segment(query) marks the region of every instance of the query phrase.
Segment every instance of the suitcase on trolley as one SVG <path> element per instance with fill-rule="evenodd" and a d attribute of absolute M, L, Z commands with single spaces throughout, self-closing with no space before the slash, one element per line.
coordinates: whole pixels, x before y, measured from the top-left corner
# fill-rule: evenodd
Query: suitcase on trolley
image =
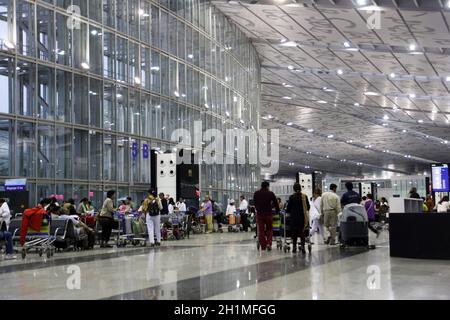
<path fill-rule="evenodd" d="M 229 215 L 228 218 L 228 224 L 231 225 L 235 225 L 236 223 L 236 216 L 234 215 Z"/>
<path fill-rule="evenodd" d="M 344 207 L 342 215 L 340 219 L 340 225 L 339 240 L 343 246 L 368 246 L 369 242 L 369 232 L 368 227 L 369 225 L 368 216 L 364 206 L 356 204 L 351 204 Z"/>

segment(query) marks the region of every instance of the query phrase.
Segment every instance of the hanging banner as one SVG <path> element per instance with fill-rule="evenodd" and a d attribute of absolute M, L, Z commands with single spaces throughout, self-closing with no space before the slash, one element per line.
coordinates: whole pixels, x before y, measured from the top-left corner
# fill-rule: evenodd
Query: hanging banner
<path fill-rule="evenodd" d="M 132 145 L 132 156 L 133 160 L 136 160 L 138 156 L 138 144 L 139 143 L 135 142 Z"/>
<path fill-rule="evenodd" d="M 148 144 L 143 144 L 143 157 L 144 159 L 148 159 L 149 157 L 149 148 Z"/>

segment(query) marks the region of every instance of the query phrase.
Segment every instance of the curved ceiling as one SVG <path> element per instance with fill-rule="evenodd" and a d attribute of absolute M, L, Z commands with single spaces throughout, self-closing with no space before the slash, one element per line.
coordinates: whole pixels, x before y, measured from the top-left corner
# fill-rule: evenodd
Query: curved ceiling
<path fill-rule="evenodd" d="M 261 128 L 280 128 L 282 163 L 280 174 L 290 175 L 295 172 L 316 170 L 354 176 L 368 176 L 389 174 L 416 174 L 429 170 L 430 163 L 450 161 L 450 94 L 450 2 L 429 0 L 425 1 L 321 0 L 299 1 L 268 0 L 264 1 L 212 1 L 218 8 L 236 23 L 252 40 L 259 53 L 262 67 L 262 93 Z"/>

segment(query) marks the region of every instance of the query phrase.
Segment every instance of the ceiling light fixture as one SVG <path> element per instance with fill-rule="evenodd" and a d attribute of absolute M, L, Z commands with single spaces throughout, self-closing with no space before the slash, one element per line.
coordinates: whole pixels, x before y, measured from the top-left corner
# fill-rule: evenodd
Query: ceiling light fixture
<path fill-rule="evenodd" d="M 416 94 L 412 93 L 414 94 L 410 94 L 409 97 L 412 99 L 416 98 Z"/>
<path fill-rule="evenodd" d="M 389 77 L 392 79 L 396 77 L 396 74 L 394 73 L 390 73 Z"/>
<path fill-rule="evenodd" d="M 317 101 L 317 103 L 322 104 L 327 104 L 327 101 L 322 100 L 318 100 L 320 101 Z"/>
<path fill-rule="evenodd" d="M 364 93 L 366 96 L 379 96 L 380 94 L 376 92 L 369 91 Z"/>
<path fill-rule="evenodd" d="M 344 73 L 342 69 L 338 69 L 337 72 L 338 75 L 343 75 L 343 73 Z"/>
<path fill-rule="evenodd" d="M 360 103 L 355 103 L 354 106 L 359 107 L 360 107 Z"/>
<path fill-rule="evenodd" d="M 334 135 L 330 134 L 332 135 L 328 135 L 327 138 L 329 139 L 333 139 L 334 137 Z"/>
<path fill-rule="evenodd" d="M 307 130 L 309 133 L 313 133 L 314 131 L 314 129 L 309 129 Z"/>
<path fill-rule="evenodd" d="M 383 119 L 385 120 L 389 120 L 389 116 L 388 115 L 384 115 Z"/>
<path fill-rule="evenodd" d="M 294 70 L 294 67 L 290 65 L 288 67 L 289 70 Z"/>
<path fill-rule="evenodd" d="M 344 41 L 344 46 L 345 48 L 349 48 L 350 47 L 350 43 L 346 41 L 345 43 Z"/>
<path fill-rule="evenodd" d="M 416 49 L 416 45 L 414 44 L 410 44 L 409 47 L 410 52 L 411 51 L 415 51 Z"/>
<path fill-rule="evenodd" d="M 291 122 L 287 123 L 287 126 L 292 126 L 293 124 L 294 123 Z"/>
<path fill-rule="evenodd" d="M 282 99 L 288 100 L 292 100 L 292 97 L 287 96 L 283 96 L 285 97 L 282 97 Z"/>

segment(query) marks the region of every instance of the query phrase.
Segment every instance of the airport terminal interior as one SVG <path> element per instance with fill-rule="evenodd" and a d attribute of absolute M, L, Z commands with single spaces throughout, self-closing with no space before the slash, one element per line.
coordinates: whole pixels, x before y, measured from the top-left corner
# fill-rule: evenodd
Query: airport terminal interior
<path fill-rule="evenodd" d="M 385 300 L 450 300 L 450 143 L 450 0 L 0 0 L 0 300 L 331 300 Z"/>

